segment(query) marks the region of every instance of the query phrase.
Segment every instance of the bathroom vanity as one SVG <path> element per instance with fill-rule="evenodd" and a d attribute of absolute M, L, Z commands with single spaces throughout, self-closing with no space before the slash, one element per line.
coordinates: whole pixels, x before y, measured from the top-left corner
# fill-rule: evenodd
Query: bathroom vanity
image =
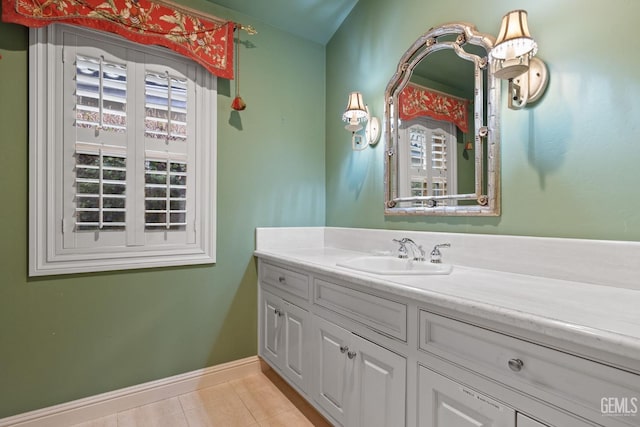
<path fill-rule="evenodd" d="M 639 244 L 631 243 L 377 230 L 322 228 L 257 229 L 257 252 L 259 278 L 259 355 L 336 426 L 379 426 L 464 427 L 468 426 L 527 427 L 640 426 L 640 289 L 634 289 L 632 258 L 640 254 Z M 454 264 L 450 274 L 375 274 L 338 266 L 361 256 L 394 256 L 392 238 L 409 236 L 426 249 L 441 243 L 452 243 L 452 248 L 443 250 L 443 262 Z M 608 280 L 609 285 L 596 282 Z"/>

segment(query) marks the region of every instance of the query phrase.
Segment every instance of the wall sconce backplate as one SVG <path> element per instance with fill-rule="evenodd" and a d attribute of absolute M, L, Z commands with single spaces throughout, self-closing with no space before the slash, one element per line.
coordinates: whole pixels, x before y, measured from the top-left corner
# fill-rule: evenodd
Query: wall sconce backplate
<path fill-rule="evenodd" d="M 370 145 L 375 145 L 378 141 L 380 137 L 381 132 L 380 121 L 376 116 L 370 116 L 370 118 L 366 125 L 365 130 L 365 137 L 369 144 Z"/>
<path fill-rule="evenodd" d="M 516 84 L 521 87 L 528 87 L 529 93 L 527 103 L 534 102 L 540 98 L 546 89 L 548 82 L 548 71 L 544 62 L 540 59 L 536 57 L 530 58 L 529 71 L 513 79 Z"/>

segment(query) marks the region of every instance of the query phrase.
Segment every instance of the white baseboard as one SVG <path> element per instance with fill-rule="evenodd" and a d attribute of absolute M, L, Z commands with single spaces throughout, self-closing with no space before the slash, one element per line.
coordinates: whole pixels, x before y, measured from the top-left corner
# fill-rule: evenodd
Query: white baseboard
<path fill-rule="evenodd" d="M 5 418 L 0 419 L 0 427 L 66 427 L 165 399 L 257 373 L 263 370 L 262 363 L 257 355 L 247 358 L 194 371 L 109 392 Z"/>

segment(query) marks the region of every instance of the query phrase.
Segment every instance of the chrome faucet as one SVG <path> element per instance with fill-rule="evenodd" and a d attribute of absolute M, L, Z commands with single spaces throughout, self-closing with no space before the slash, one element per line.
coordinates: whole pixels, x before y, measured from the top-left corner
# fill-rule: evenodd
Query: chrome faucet
<path fill-rule="evenodd" d="M 446 243 L 442 244 L 436 244 L 430 254 L 430 262 L 438 264 L 442 263 L 442 254 L 440 250 L 440 248 L 447 248 L 451 247 L 451 243 Z"/>
<path fill-rule="evenodd" d="M 412 239 L 408 238 L 402 238 L 401 240 L 395 239 L 392 240 L 400 245 L 398 258 L 403 259 L 408 259 L 408 250 L 407 245 L 409 245 L 413 256 L 412 259 L 415 261 L 425 261 L 425 252 L 422 246 L 415 243 Z"/>

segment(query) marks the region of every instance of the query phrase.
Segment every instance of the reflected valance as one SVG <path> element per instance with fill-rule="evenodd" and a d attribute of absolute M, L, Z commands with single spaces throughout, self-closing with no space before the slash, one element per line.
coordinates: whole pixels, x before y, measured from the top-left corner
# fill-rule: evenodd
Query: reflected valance
<path fill-rule="evenodd" d="M 401 120 L 410 120 L 420 116 L 428 116 L 437 120 L 441 120 L 453 123 L 464 133 L 468 133 L 468 112 L 469 100 L 460 98 L 410 83 L 401 92 L 399 96 L 399 116 Z"/>
<path fill-rule="evenodd" d="M 233 33 L 236 27 L 234 22 L 220 20 L 214 17 L 207 19 L 193 15 L 176 7 L 144 0 L 2 0 L 2 20 L 31 27 L 41 27 L 55 22 L 66 23 L 114 33 L 141 44 L 151 44 L 164 46 L 192 59 L 202 65 L 213 74 L 228 79 L 233 79 Z"/>

